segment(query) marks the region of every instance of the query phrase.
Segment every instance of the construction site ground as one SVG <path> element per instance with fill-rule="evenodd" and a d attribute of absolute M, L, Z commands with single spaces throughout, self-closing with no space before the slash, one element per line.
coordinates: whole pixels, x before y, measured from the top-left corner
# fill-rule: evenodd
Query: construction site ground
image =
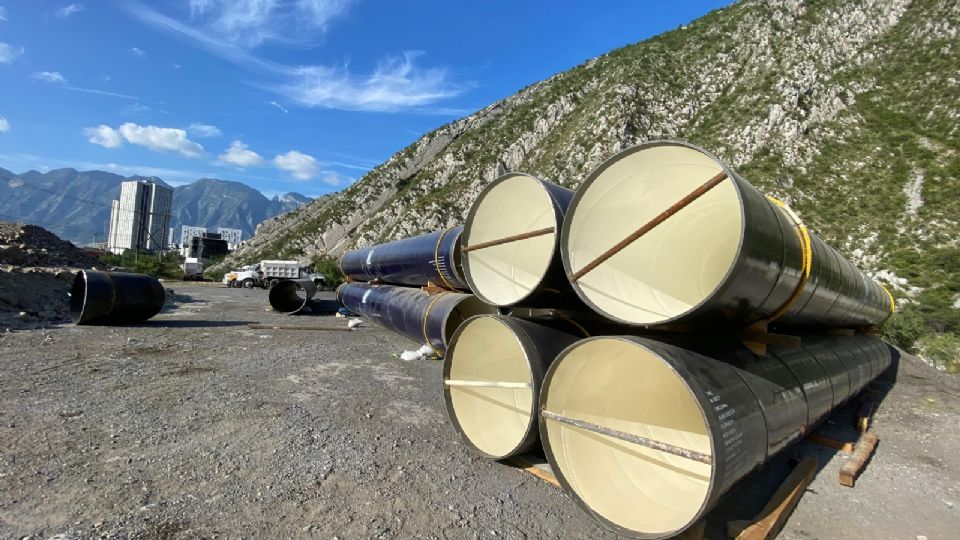
<path fill-rule="evenodd" d="M 149 322 L 131 327 L 78 327 L 63 323 L 0 333 L 0 538 L 410 538 L 613 538 L 559 489 L 519 469 L 470 455 L 446 419 L 441 392 L 442 364 L 434 360 L 400 361 L 393 354 L 418 345 L 371 323 L 346 332 L 346 320 L 334 317 L 333 293 L 322 293 L 321 314 L 285 317 L 267 310 L 267 291 L 170 283 L 176 303 Z M 734 489 L 708 518 L 707 538 L 722 538 L 726 520 L 754 516 L 790 471 L 793 457 L 816 456 L 821 466 L 779 538 L 916 539 L 960 539 L 960 380 L 904 355 L 886 380 L 874 383 L 871 391 L 882 397 L 870 429 L 880 435 L 879 447 L 853 489 L 838 485 L 837 476 L 847 454 L 805 441 L 793 446 Z M 818 429 L 822 433 L 839 439 L 856 437 L 853 427 L 858 397 Z M 339 330 L 253 330 L 249 323 L 320 326 Z"/>

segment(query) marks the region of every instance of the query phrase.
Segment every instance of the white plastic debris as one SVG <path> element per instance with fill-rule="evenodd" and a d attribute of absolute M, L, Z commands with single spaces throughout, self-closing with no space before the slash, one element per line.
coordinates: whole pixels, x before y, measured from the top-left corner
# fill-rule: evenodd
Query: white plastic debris
<path fill-rule="evenodd" d="M 399 358 L 405 361 L 411 361 L 416 360 L 422 358 L 422 354 L 417 351 L 404 350 L 400 355 Z"/>
<path fill-rule="evenodd" d="M 354 329 L 362 324 L 362 320 L 358 318 L 355 318 L 348 321 L 347 325 L 350 330 Z"/>
<path fill-rule="evenodd" d="M 423 357 L 431 357 L 436 356 L 436 352 L 433 347 L 428 344 L 424 344 L 417 352 Z"/>

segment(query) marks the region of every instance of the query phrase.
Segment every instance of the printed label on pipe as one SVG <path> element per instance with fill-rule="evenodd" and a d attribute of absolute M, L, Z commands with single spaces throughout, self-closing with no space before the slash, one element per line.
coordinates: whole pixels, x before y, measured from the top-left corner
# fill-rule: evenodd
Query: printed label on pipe
<path fill-rule="evenodd" d="M 364 304 L 367 302 L 367 298 L 369 297 L 372 292 L 372 289 L 370 289 L 365 292 L 362 298 L 362 302 L 360 302 Z"/>
<path fill-rule="evenodd" d="M 368 255 L 366 259 L 366 264 L 369 265 L 371 264 L 375 249 L 371 249 L 368 253 Z"/>

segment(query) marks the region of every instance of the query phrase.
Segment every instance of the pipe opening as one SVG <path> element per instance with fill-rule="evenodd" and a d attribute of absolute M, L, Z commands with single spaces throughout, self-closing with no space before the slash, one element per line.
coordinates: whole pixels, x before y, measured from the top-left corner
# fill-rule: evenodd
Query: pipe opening
<path fill-rule="evenodd" d="M 539 179 L 528 175 L 513 173 L 501 177 L 484 190 L 472 207 L 462 237 L 465 248 L 553 227 L 554 232 L 539 235 L 463 253 L 464 268 L 471 290 L 486 302 L 500 306 L 512 305 L 526 298 L 540 285 L 554 257 L 558 226 L 554 200 Z"/>
<path fill-rule="evenodd" d="M 457 329 L 467 320 L 477 315 L 496 313 L 496 308 L 485 303 L 473 295 L 462 295 L 462 297 L 448 315 L 444 323 L 444 335 L 446 343 L 450 343 Z"/>
<path fill-rule="evenodd" d="M 73 324 L 78 322 L 82 319 L 87 296 L 87 290 L 86 273 L 83 271 L 79 271 L 76 276 L 71 287 L 70 296 L 70 314 Z"/>
<path fill-rule="evenodd" d="M 476 381 L 482 383 L 511 383 L 525 387 L 445 385 L 447 396 L 447 411 L 451 421 L 469 445 L 483 455 L 497 459 L 512 455 L 527 438 L 534 420 L 534 382 L 528 354 L 520 340 L 516 333 L 504 322 L 493 316 L 475 317 L 463 324 L 448 354 L 445 381 Z"/>
<path fill-rule="evenodd" d="M 622 338 L 612 337 L 585 340 L 567 349 L 551 369 L 540 404 L 542 409 L 601 426 L 608 429 L 714 457 L 707 423 L 698 401 L 687 384 L 667 361 L 639 344 Z M 636 534 L 655 536 L 682 530 L 697 518 L 707 502 L 714 470 L 712 465 L 543 417 L 541 431 L 551 463 L 582 505 L 615 527 Z"/>
<path fill-rule="evenodd" d="M 737 259 L 743 227 L 741 201 L 735 181 L 729 177 L 573 283 L 574 288 L 587 303 L 609 318 L 632 324 L 656 324 L 679 318 L 704 302 L 721 286 Z M 562 240 L 565 269 L 569 275 L 575 273 L 725 169 L 715 158 L 698 149 L 684 145 L 659 143 L 629 149 L 611 158 L 587 179 L 576 195 L 567 218 Z"/>
<path fill-rule="evenodd" d="M 302 284 L 292 280 L 284 280 L 279 282 L 270 289 L 269 296 L 269 303 L 273 309 L 282 313 L 290 314 L 299 312 L 307 307 L 313 295 L 313 293 L 305 288 Z"/>

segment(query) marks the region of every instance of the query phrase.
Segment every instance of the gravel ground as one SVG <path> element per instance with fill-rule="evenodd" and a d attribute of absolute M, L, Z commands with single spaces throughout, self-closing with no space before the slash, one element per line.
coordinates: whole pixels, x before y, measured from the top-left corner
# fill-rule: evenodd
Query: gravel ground
<path fill-rule="evenodd" d="M 365 325 L 352 332 L 250 330 L 248 322 L 277 323 L 345 328 L 347 321 L 327 315 L 285 317 L 265 310 L 266 291 L 166 283 L 178 293 L 179 304 L 142 325 L 125 328 L 58 326 L 0 334 L 0 538 L 81 538 L 310 537 L 323 538 L 611 538 L 559 490 L 518 469 L 469 456 L 445 419 L 441 391 L 441 363 L 427 360 L 403 363 L 390 355 L 416 345 L 382 328 Z M 805 442 L 795 446 L 735 490 L 709 519 L 709 537 L 720 537 L 724 520 L 755 513 L 789 470 L 790 457 L 816 454 L 823 467 L 783 531 L 781 538 L 960 538 L 960 421 L 960 382 L 910 358 L 901 358 L 896 384 L 875 383 L 875 391 L 889 390 L 874 421 L 881 446 L 854 489 L 842 488 L 835 480 L 844 455 Z M 851 436 L 852 403 L 822 429 L 838 436 Z M 327 308 L 333 308 L 332 293 L 321 293 Z"/>

